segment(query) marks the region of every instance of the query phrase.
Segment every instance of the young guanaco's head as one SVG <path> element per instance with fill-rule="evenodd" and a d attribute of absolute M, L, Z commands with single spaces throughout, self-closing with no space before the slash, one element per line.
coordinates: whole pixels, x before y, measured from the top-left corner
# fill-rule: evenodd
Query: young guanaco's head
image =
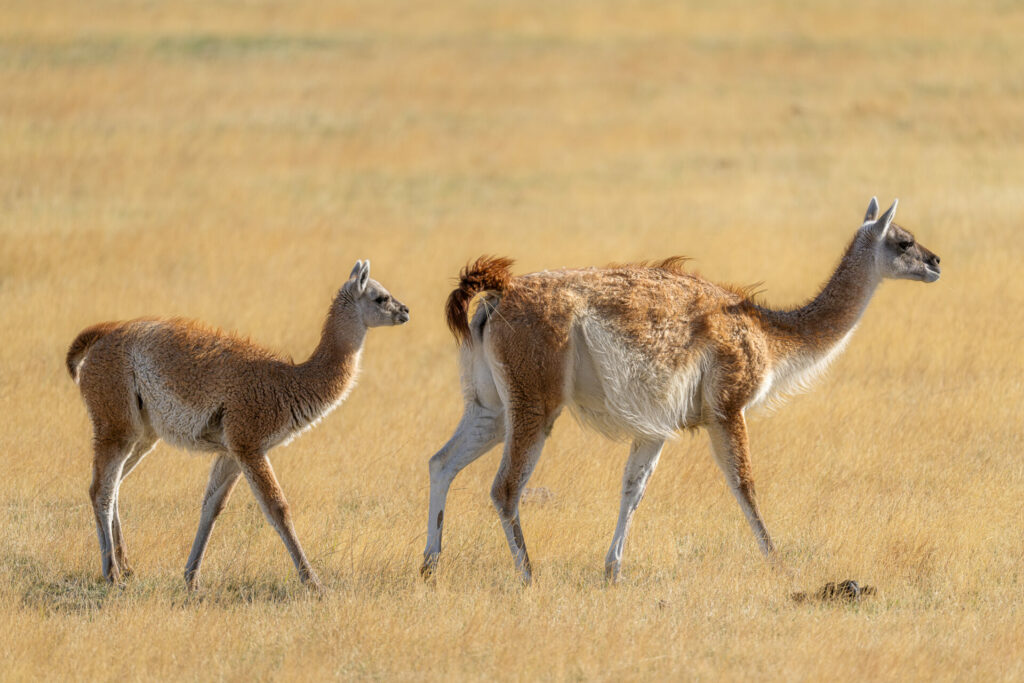
<path fill-rule="evenodd" d="M 365 327 L 389 326 L 403 324 L 409 320 L 409 308 L 396 299 L 378 282 L 369 277 L 370 267 L 370 260 L 361 260 L 356 262 L 349 279 L 343 286 L 342 290 L 354 304 Z"/>
<path fill-rule="evenodd" d="M 882 216 L 878 216 L 879 204 L 874 196 L 869 204 L 861 230 L 868 236 L 868 242 L 873 246 L 876 264 L 883 278 L 916 280 L 926 282 L 934 282 L 940 278 L 939 257 L 914 239 L 914 235 L 892 221 L 899 201 L 895 199 L 892 205 Z"/>

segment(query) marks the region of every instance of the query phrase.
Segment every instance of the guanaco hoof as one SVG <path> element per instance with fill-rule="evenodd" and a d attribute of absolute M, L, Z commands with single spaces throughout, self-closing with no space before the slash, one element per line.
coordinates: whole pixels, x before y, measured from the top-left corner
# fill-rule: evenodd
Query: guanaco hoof
<path fill-rule="evenodd" d="M 792 594 L 792 599 L 797 602 L 819 601 L 825 603 L 834 603 L 839 602 L 856 603 L 869 596 L 875 595 L 877 591 L 875 587 L 867 585 L 861 586 L 855 581 L 848 579 L 839 583 L 829 582 L 814 593 L 798 592 Z"/>

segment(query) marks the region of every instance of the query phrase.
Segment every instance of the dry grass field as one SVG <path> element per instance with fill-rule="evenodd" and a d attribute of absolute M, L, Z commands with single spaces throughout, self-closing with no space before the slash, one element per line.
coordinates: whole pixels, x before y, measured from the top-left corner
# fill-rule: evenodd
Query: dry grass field
<path fill-rule="evenodd" d="M 1014 2 L 475 2 L 5 2 L 0 5 L 0 460 L 0 679 L 740 679 L 1024 680 L 1024 370 L 1024 240 L 1024 7 Z M 425 537 L 429 458 L 450 434 L 461 411 L 455 347 L 441 316 L 457 268 L 483 252 L 514 256 L 517 272 L 686 254 L 709 279 L 761 286 L 766 301 L 784 307 L 809 298 L 829 275 L 873 194 L 901 200 L 897 220 L 943 258 L 938 283 L 887 282 L 878 291 L 848 349 L 811 393 L 749 418 L 754 466 L 763 511 L 792 577 L 769 570 L 700 433 L 670 442 L 635 519 L 619 587 L 604 586 L 603 561 L 616 520 L 621 473 L 628 449 L 561 418 L 530 483 L 553 494 L 523 505 L 523 525 L 535 567 L 534 586 L 521 589 L 488 494 L 499 457 L 497 448 L 460 474 L 450 495 L 440 573 L 430 585 L 417 575 Z M 271 454 L 303 544 L 330 591 L 322 601 L 306 595 L 282 545 L 245 487 L 238 488 L 212 537 L 200 596 L 190 599 L 181 580 L 211 459 L 160 445 L 122 487 L 122 515 L 136 576 L 122 589 L 103 584 L 90 504 L 90 431 L 85 409 L 62 363 L 69 342 L 88 323 L 151 314 L 195 317 L 301 359 L 313 351 L 328 304 L 357 258 L 372 258 L 374 276 L 412 308 L 409 325 L 370 332 L 360 383 L 347 402 L 312 432 Z M 879 587 L 878 596 L 854 606 L 796 605 L 788 594 L 850 577 Z"/>

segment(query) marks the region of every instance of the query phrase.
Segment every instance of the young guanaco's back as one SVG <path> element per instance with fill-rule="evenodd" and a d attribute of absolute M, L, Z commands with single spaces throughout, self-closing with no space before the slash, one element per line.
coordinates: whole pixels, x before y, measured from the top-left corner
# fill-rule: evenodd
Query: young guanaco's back
<path fill-rule="evenodd" d="M 216 456 L 203 502 L 199 526 L 185 570 L 186 585 L 194 591 L 198 586 L 200 566 L 213 526 L 240 476 L 244 475 L 267 518 L 282 539 L 303 581 L 319 589 L 319 581 L 296 537 L 288 505 L 266 454 L 311 427 L 341 403 L 354 385 L 366 332 L 371 327 L 402 324 L 409 319 L 408 309 L 369 276 L 370 261 L 359 261 L 331 304 L 317 348 L 306 362 L 295 364 L 252 343 L 184 319 L 147 319 L 104 323 L 87 328 L 73 341 L 67 355 L 67 368 L 79 386 L 93 425 L 93 476 L 90 495 L 95 515 L 104 577 L 112 583 L 131 574 L 118 513 L 119 485 L 160 439 L 187 450 L 215 452 Z"/>

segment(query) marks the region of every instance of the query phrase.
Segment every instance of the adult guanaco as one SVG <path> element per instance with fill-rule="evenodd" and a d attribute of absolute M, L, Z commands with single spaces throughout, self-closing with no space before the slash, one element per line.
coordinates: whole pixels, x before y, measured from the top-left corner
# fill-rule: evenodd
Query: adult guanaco
<path fill-rule="evenodd" d="M 681 269 L 681 259 L 597 269 L 547 271 L 513 278 L 509 259 L 483 257 L 462 271 L 460 282 L 447 301 L 447 322 L 461 345 L 461 375 L 466 409 L 452 438 L 430 459 L 430 494 L 426 548 L 421 572 L 427 577 L 435 570 L 440 550 L 447 492 L 458 471 L 504 440 L 504 453 L 490 492 L 516 565 L 526 583 L 531 580 L 531 568 L 519 518 L 519 499 L 555 421 L 564 405 L 601 433 L 633 441 L 624 474 L 618 523 L 604 564 L 607 579 L 618 580 L 625 541 L 634 514 L 666 440 L 682 428 L 703 427 L 709 434 L 714 456 L 766 556 L 774 557 L 775 549 L 758 508 L 751 471 L 745 410 L 803 387 L 843 349 L 882 278 L 935 282 L 940 276 L 939 257 L 915 241 L 913 234 L 893 223 L 897 202 L 879 217 L 877 200 L 872 198 L 864 219 L 824 289 L 804 306 L 791 310 L 772 310 L 750 299 L 740 290 L 715 284 Z M 482 291 L 482 300 L 471 320 L 468 315 L 471 300 Z"/>

